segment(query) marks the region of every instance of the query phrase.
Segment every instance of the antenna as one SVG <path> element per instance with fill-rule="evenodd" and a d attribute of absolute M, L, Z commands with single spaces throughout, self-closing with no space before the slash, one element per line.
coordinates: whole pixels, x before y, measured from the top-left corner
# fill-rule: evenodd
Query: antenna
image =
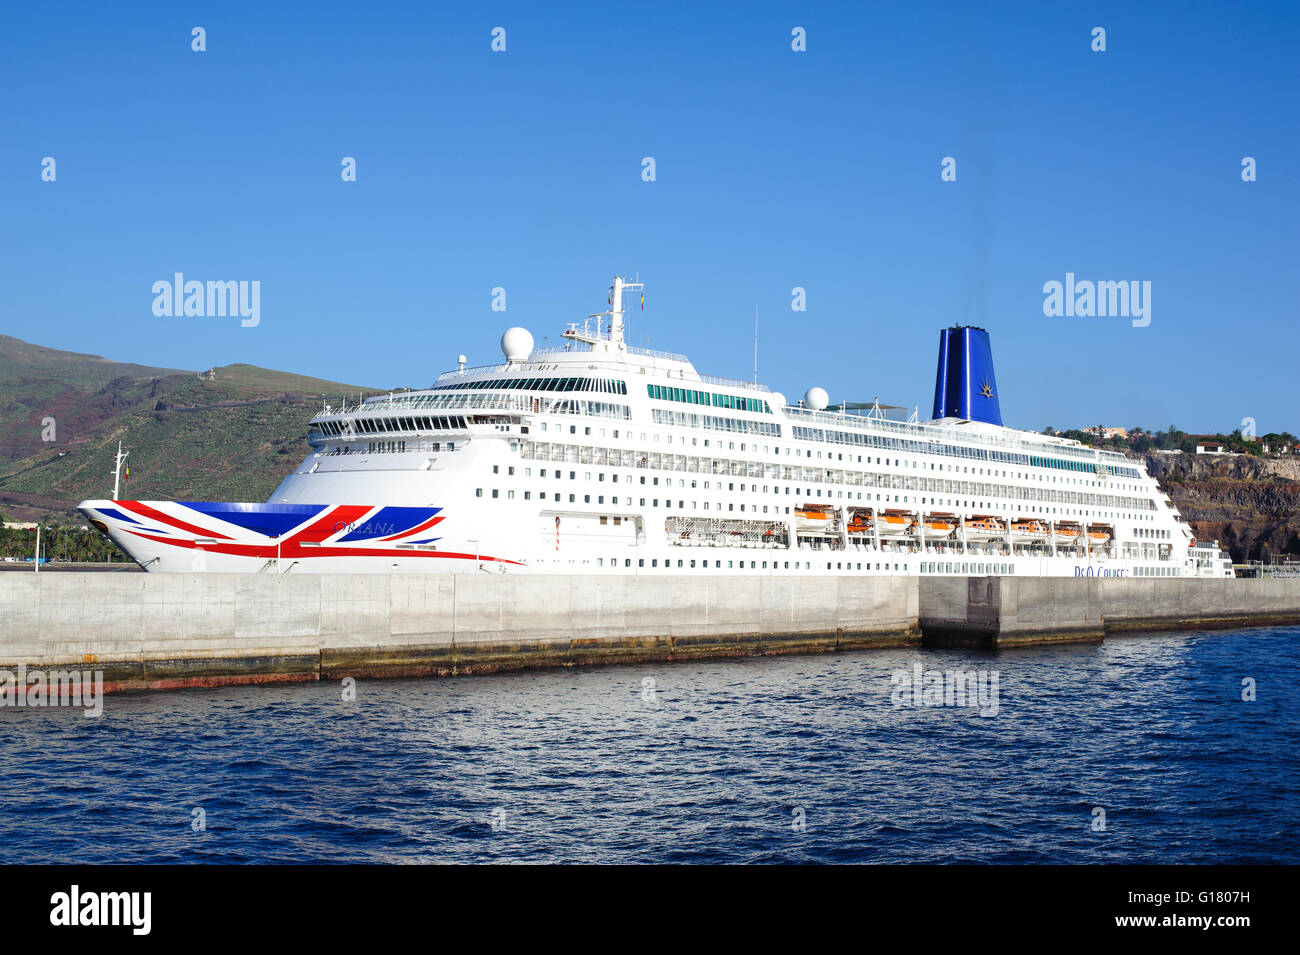
<path fill-rule="evenodd" d="M 758 380 L 758 338 L 759 334 L 758 315 L 757 305 L 755 305 L 754 314 L 754 368 L 753 379 L 756 384 Z"/>

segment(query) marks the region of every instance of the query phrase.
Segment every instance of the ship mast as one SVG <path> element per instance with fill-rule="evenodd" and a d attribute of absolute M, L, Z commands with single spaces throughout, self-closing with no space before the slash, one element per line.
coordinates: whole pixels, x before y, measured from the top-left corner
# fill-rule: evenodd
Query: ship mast
<path fill-rule="evenodd" d="M 606 350 L 622 354 L 626 352 L 624 315 L 625 311 L 622 304 L 623 291 L 642 291 L 645 285 L 641 282 L 628 282 L 616 274 L 610 287 L 609 309 L 603 312 L 589 314 L 587 318 L 597 318 L 597 325 L 594 335 L 585 325 L 580 331 L 575 324 L 562 333 L 563 337 L 592 344 L 593 349 L 603 345 Z M 610 329 L 607 337 L 601 333 L 601 319 L 605 318 L 610 319 Z"/>
<path fill-rule="evenodd" d="M 616 275 L 611 288 L 612 295 L 610 341 L 620 351 L 625 351 L 624 332 L 624 310 L 622 306 L 622 294 L 624 290 L 639 291 L 643 290 L 644 286 L 642 282 L 627 283 L 620 277 Z"/>
<path fill-rule="evenodd" d="M 115 459 L 114 478 L 113 500 L 118 500 L 119 496 L 119 492 L 120 478 L 122 465 L 129 455 L 129 451 L 123 453 L 121 443 L 120 440 Z"/>

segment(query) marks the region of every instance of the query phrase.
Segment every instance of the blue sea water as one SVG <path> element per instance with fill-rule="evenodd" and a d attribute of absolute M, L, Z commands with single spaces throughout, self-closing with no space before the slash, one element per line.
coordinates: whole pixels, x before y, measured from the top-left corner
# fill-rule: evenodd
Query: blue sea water
<path fill-rule="evenodd" d="M 985 653 L 915 650 L 644 665 L 423 680 L 359 681 L 356 702 L 344 702 L 339 682 L 110 696 L 98 720 L 74 710 L 0 710 L 0 838 L 15 862 L 622 862 L 1239 863 L 1300 861 L 1300 629 L 1112 637 L 1101 645 Z M 970 669 L 998 674 L 998 713 L 987 717 L 972 707 L 895 706 L 892 676 L 919 663 L 926 670 Z M 1245 679 L 1255 681 L 1256 700 L 1242 700 Z"/>

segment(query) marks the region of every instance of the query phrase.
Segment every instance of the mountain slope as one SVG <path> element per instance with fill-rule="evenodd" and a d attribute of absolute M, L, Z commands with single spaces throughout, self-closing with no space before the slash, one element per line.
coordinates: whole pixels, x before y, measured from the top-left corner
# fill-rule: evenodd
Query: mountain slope
<path fill-rule="evenodd" d="M 0 335 L 0 510 L 9 520 L 30 520 L 72 511 L 81 499 L 111 494 L 113 461 L 119 439 L 130 453 L 129 496 L 147 498 L 263 500 L 307 452 L 306 422 L 323 401 L 375 390 L 241 364 L 213 369 L 211 375 L 109 361 L 100 357 L 63 352 Z"/>

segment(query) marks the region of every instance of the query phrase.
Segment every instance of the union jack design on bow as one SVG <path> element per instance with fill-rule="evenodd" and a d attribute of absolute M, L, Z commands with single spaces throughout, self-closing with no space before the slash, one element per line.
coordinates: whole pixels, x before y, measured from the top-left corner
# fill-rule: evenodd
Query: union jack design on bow
<path fill-rule="evenodd" d="M 443 560 L 473 560 L 519 565 L 517 560 L 440 548 L 434 532 L 445 516 L 439 507 L 351 505 L 260 504 L 243 503 L 134 501 L 86 501 L 79 510 L 139 561 L 139 549 L 132 542 L 149 542 L 154 553 L 161 547 L 256 560 L 305 561 L 334 557 L 355 558 L 359 557 Z"/>

